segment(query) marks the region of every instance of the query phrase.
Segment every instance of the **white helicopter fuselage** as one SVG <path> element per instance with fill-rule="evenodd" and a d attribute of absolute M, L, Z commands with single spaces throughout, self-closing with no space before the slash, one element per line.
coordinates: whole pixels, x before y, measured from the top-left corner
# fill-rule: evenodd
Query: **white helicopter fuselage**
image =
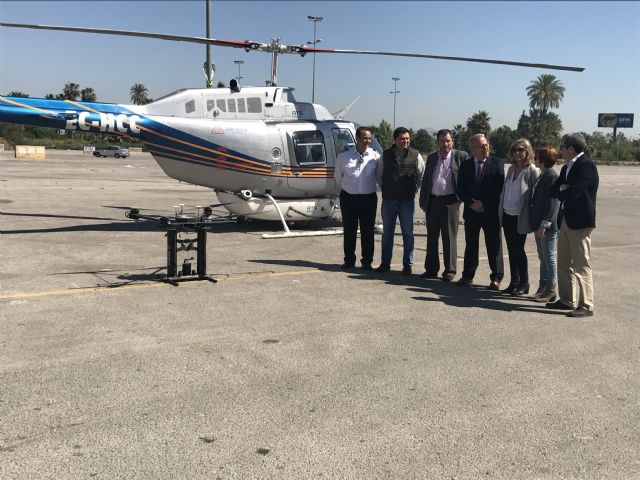
<path fill-rule="evenodd" d="M 248 199 L 270 195 L 276 199 L 305 200 L 300 206 L 306 213 L 301 216 L 288 215 L 289 219 L 298 220 L 328 216 L 336 203 L 328 200 L 339 192 L 333 175 L 337 155 L 354 144 L 355 128 L 353 123 L 337 120 L 321 105 L 296 102 L 291 89 L 282 87 L 248 87 L 236 92 L 226 88 L 180 90 L 146 105 L 124 105 L 9 97 L 0 97 L 0 121 L 107 134 L 118 134 L 140 139 L 167 175 L 181 181 L 212 188 L 218 192 L 231 192 L 240 204 L 236 207 L 228 200 L 224 205 L 233 213 L 271 219 L 278 219 L 266 205 L 256 207 L 262 214 L 247 203 Z M 316 199 L 316 206 L 309 205 L 310 199 Z"/>

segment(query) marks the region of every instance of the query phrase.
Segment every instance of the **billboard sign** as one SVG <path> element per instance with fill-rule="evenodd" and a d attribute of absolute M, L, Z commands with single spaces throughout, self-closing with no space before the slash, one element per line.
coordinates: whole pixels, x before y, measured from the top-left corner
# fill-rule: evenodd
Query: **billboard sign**
<path fill-rule="evenodd" d="M 598 127 L 613 128 L 633 128 L 634 113 L 598 113 Z"/>

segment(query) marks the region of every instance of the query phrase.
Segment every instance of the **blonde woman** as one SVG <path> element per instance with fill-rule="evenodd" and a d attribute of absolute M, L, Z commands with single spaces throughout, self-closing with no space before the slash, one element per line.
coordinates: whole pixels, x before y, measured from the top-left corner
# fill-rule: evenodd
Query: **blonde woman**
<path fill-rule="evenodd" d="M 509 150 L 509 158 L 513 162 L 507 172 L 500 200 L 499 213 L 507 246 L 511 278 L 509 286 L 501 292 L 518 296 L 528 294 L 530 286 L 528 272 L 528 263 L 525 251 L 525 245 L 527 234 L 533 231 L 530 226 L 529 217 L 529 199 L 531 190 L 541 171 L 533 164 L 535 156 L 533 149 L 529 141 L 525 139 L 518 139 L 513 142 Z"/>

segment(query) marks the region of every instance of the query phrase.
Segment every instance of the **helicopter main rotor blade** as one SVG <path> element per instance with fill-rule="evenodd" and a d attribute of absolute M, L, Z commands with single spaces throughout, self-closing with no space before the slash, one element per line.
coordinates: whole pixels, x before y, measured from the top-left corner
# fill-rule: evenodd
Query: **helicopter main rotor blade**
<path fill-rule="evenodd" d="M 393 56 L 421 58 L 470 62 L 494 64 L 536 68 L 560 70 L 581 72 L 586 69 L 582 67 L 577 67 L 547 64 L 501 60 L 464 57 L 445 56 L 413 53 L 394 52 L 378 51 L 346 50 L 316 48 L 311 48 L 304 46 L 298 46 L 295 53 L 299 53 L 303 55 L 307 53 L 334 53 L 345 54 L 368 55 Z"/>
<path fill-rule="evenodd" d="M 212 38 L 188 36 L 132 31 L 109 29 L 42 25 L 32 24 L 24 24 L 0 22 L 0 26 L 6 27 L 48 30 L 103 34 L 111 35 L 128 36 L 159 39 L 174 41 L 204 44 L 236 48 L 251 49 L 257 49 L 261 44 L 255 42 L 243 41 L 221 40 Z"/>
<path fill-rule="evenodd" d="M 558 70 L 581 72 L 586 68 L 537 63 L 463 57 L 446 56 L 412 53 L 377 51 L 351 50 L 316 48 L 311 48 L 304 45 L 285 45 L 274 39 L 268 44 L 250 41 L 243 41 L 223 40 L 201 37 L 165 34 L 122 30 L 91 28 L 24 24 L 0 22 L 0 26 L 8 27 L 77 32 L 139 37 L 203 44 L 244 49 L 248 51 L 255 50 L 267 52 L 276 52 L 280 54 L 298 54 L 303 56 L 309 53 L 329 53 L 363 55 L 395 56 L 480 63 Z"/>

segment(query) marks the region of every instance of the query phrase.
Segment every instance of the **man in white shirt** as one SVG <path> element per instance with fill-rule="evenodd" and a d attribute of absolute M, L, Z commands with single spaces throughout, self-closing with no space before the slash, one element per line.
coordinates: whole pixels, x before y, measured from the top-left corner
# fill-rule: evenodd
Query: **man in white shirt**
<path fill-rule="evenodd" d="M 340 266 L 344 270 L 355 268 L 356 257 L 355 253 L 358 225 L 360 223 L 361 249 L 361 260 L 362 270 L 372 271 L 372 264 L 374 253 L 374 232 L 377 207 L 376 180 L 376 172 L 381 155 L 371 147 L 372 135 L 371 129 L 367 127 L 359 127 L 356 132 L 356 146 L 340 154 L 336 159 L 335 172 L 336 182 L 341 189 L 340 194 L 340 206 L 342 214 L 344 233 L 343 237 L 344 257 L 344 263 Z"/>

